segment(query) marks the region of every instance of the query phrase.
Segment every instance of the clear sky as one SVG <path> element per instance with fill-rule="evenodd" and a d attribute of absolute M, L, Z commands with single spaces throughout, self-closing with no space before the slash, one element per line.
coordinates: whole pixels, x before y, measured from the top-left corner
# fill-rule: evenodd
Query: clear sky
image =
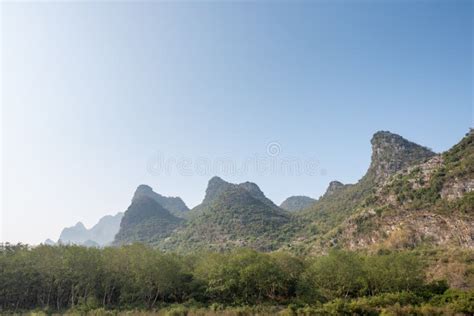
<path fill-rule="evenodd" d="M 438 151 L 444 151 L 461 139 L 473 122 L 473 1 L 344 1 L 215 3 L 211 2 L 96 2 L 68 3 L 1 3 L 2 206 L 1 241 L 38 243 L 48 238 L 57 239 L 62 228 L 80 221 L 89 227 L 104 215 L 126 210 L 137 184 L 146 183 L 163 195 L 181 196 L 190 208 L 201 202 L 209 178 L 216 173 L 231 182 L 254 181 L 277 205 L 290 195 L 321 196 L 330 181 L 355 182 L 365 173 L 370 161 L 370 138 L 377 130 L 389 130 Z M 217 167 L 222 160 L 239 165 L 254 158 L 262 160 L 310 162 L 312 172 L 267 171 L 253 168 L 239 172 L 220 172 Z M 159 161 L 169 161 L 167 170 Z"/>

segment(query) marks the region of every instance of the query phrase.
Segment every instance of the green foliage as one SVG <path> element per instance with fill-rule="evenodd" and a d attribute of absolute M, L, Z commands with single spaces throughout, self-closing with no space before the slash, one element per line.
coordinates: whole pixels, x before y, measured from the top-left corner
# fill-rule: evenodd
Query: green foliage
<path fill-rule="evenodd" d="M 327 256 L 319 257 L 314 259 L 310 264 L 302 276 L 299 290 L 300 294 L 309 302 L 317 300 L 328 301 L 338 298 L 356 297 L 365 287 L 364 273 L 361 258 L 356 253 L 339 251 L 333 251 Z"/>
<path fill-rule="evenodd" d="M 371 256 L 361 255 L 357 253 L 344 251 L 332 251 L 326 256 L 315 258 L 301 276 L 299 287 L 300 296 L 308 302 L 319 301 L 325 302 L 340 298 L 346 298 L 404 291 L 416 291 L 423 287 L 424 281 L 423 263 L 412 253 L 396 252 Z"/>
<path fill-rule="evenodd" d="M 285 254 L 271 255 L 264 254 L 251 250 L 245 249 L 226 254 L 212 254 L 203 258 L 196 268 L 196 274 L 197 278 L 206 284 L 207 292 L 211 300 L 228 303 L 259 303 L 270 300 L 277 301 L 284 300 L 294 295 L 297 281 L 302 269 L 302 263 L 295 258 Z"/>
<path fill-rule="evenodd" d="M 207 205 L 203 206 L 195 216 L 190 218 L 183 229 L 158 245 L 161 248 L 188 252 L 195 249 L 221 251 L 243 246 L 265 251 L 276 250 L 283 242 L 288 240 L 289 226 L 291 215 L 287 212 L 269 205 L 260 199 L 255 197 L 245 189 L 238 186 L 229 188 Z"/>
<path fill-rule="evenodd" d="M 391 252 L 393 253 L 384 254 L 377 256 L 365 256 L 366 290 L 370 295 L 376 295 L 381 293 L 405 291 L 414 291 L 419 289 L 423 284 L 424 275 L 422 262 L 413 253 L 403 252 Z"/>
<path fill-rule="evenodd" d="M 439 212 L 451 213 L 453 209 L 458 210 L 464 213 L 472 212 L 474 204 L 472 194 L 466 193 L 461 201 L 455 201 L 455 203 L 449 203 L 441 199 L 441 191 L 444 185 L 453 181 L 461 182 L 472 177 L 474 173 L 474 134 L 470 133 L 465 137 L 456 145 L 442 155 L 443 163 L 431 176 L 428 183 L 423 183 L 420 173 L 420 168 L 415 168 L 408 174 L 402 175 L 400 173 L 386 189 L 385 194 L 392 192 L 396 194 L 398 202 L 403 204 L 407 207 L 415 209 L 427 208 L 428 207 Z M 417 189 L 413 188 L 414 181 L 423 186 Z"/>
<path fill-rule="evenodd" d="M 111 248 L 99 249 L 74 246 L 40 246 L 32 248 L 22 245 L 7 245 L 0 246 L 0 312 L 19 312 L 27 310 L 36 310 L 48 313 L 58 311 L 73 315 L 98 315 L 121 314 L 120 310 L 134 311 L 128 313 L 148 315 L 146 311 L 155 311 L 159 315 L 251 315 L 258 313 L 262 315 L 329 315 L 352 314 L 376 315 L 381 312 L 389 314 L 407 310 L 422 313 L 432 311 L 449 311 L 468 314 L 472 312 L 473 293 L 448 289 L 446 282 L 438 281 L 429 283 L 425 282 L 425 271 L 420 252 L 382 252 L 373 255 L 344 251 L 332 251 L 327 255 L 303 259 L 284 252 L 262 253 L 249 249 L 241 249 L 225 253 L 203 253 L 186 256 L 163 252 L 140 244 Z"/>
<path fill-rule="evenodd" d="M 369 174 L 356 184 L 352 185 L 347 185 L 330 195 L 321 198 L 309 208 L 297 214 L 306 225 L 306 234 L 322 236 L 326 234 L 342 223 L 352 214 L 362 206 L 373 193 L 374 183 L 373 175 Z M 301 230 L 296 224 L 294 230 Z"/>

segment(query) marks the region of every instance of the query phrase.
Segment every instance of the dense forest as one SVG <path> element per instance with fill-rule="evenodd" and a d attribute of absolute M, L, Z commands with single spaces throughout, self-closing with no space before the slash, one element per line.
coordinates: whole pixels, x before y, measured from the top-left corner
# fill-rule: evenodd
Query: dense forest
<path fill-rule="evenodd" d="M 412 314 L 429 315 L 474 314 L 474 292 L 450 288 L 444 279 L 427 279 L 426 267 L 429 263 L 421 251 L 410 250 L 398 251 L 381 250 L 373 254 L 332 249 L 327 255 L 299 257 L 285 252 L 263 253 L 248 249 L 241 249 L 220 253 L 179 254 L 167 253 L 139 244 L 99 249 L 79 246 L 36 246 L 2 244 L 0 248 L 0 308 L 2 313 L 16 313 L 33 310 L 46 313 L 117 314 L 121 311 L 150 312 L 166 315 L 244 315 L 248 314 L 315 315 L 341 314 L 386 315 Z M 466 260 L 474 260 L 469 254 Z"/>

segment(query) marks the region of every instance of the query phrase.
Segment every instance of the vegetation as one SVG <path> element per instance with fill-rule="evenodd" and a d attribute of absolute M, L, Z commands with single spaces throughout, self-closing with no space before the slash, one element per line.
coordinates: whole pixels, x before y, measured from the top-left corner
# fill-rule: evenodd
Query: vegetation
<path fill-rule="evenodd" d="M 150 244 L 167 237 L 171 234 L 174 229 L 178 227 L 183 220 L 180 218 L 175 216 L 152 198 L 148 196 L 144 195 L 133 199 L 132 203 L 127 210 L 124 215 L 121 222 L 119 231 L 115 237 L 114 244 L 122 244 L 134 242 L 145 242 Z"/>
<path fill-rule="evenodd" d="M 182 251 L 199 250 L 225 250 L 237 247 L 250 247 L 264 251 L 275 250 L 283 242 L 288 239 L 288 225 L 291 219 L 291 214 L 276 207 L 268 204 L 240 186 L 226 188 L 226 191 L 221 192 L 217 198 L 201 208 L 196 216 L 190 218 L 182 230 L 157 245 L 161 248 Z"/>
<path fill-rule="evenodd" d="M 45 312 L 89 313 L 97 315 L 115 314 L 125 311 L 171 315 L 249 315 L 258 313 L 262 315 L 337 315 L 341 314 L 394 315 L 409 313 L 420 315 L 463 314 L 474 314 L 474 291 L 450 289 L 444 280 L 427 281 L 426 259 L 417 252 L 397 252 L 385 251 L 373 255 L 344 251 L 332 251 L 328 255 L 303 259 L 283 252 L 261 253 L 247 248 L 224 253 L 206 253 L 183 255 L 162 252 L 140 244 L 111 248 L 99 249 L 76 246 L 45 246 L 32 247 L 6 244 L 0 247 L 0 313 L 34 310 Z"/>
<path fill-rule="evenodd" d="M 441 158 L 443 162 L 433 173 L 429 178 L 427 183 L 424 183 L 424 177 L 421 175 L 422 171 L 419 167 L 413 169 L 407 174 L 399 174 L 385 190 L 386 194 L 394 193 L 397 197 L 397 201 L 406 207 L 414 209 L 429 208 L 442 213 L 450 213 L 454 210 L 467 214 L 474 212 L 473 194 L 468 192 L 463 194 L 462 198 L 452 203 L 440 198 L 444 186 L 448 186 L 454 182 L 459 183 L 469 182 L 474 172 L 474 134 L 470 133 L 448 151 L 442 154 Z M 415 183 L 419 187 L 413 187 Z"/>
<path fill-rule="evenodd" d="M 303 210 L 310 207 L 310 206 L 316 202 L 316 200 L 312 198 L 305 196 L 291 196 L 281 203 L 280 208 L 290 212 Z"/>

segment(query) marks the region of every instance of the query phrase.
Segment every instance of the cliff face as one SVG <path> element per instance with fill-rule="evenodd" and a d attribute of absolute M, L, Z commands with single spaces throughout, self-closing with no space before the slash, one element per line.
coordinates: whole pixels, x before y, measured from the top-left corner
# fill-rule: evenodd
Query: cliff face
<path fill-rule="evenodd" d="M 436 154 L 429 149 L 411 142 L 396 134 L 391 133 L 387 131 L 379 131 L 373 135 L 371 140 L 372 150 L 371 164 L 367 173 L 367 176 L 373 176 L 376 183 L 380 183 L 396 172 L 411 165 L 427 160 Z"/>
<path fill-rule="evenodd" d="M 372 139 L 372 160 L 367 172 L 358 183 L 350 185 L 331 184 L 326 194 L 310 208 L 297 215 L 304 220 L 305 228 L 298 232 L 298 237 L 290 243 L 290 248 L 308 252 L 323 252 L 332 247 L 339 247 L 351 249 L 367 248 L 371 249 L 415 247 L 422 244 L 474 248 L 473 238 L 474 234 L 474 171 L 473 136 L 472 131 L 458 144 L 448 151 L 438 155 L 426 148 L 410 142 L 399 136 L 388 132 L 377 132 Z"/>
<path fill-rule="evenodd" d="M 404 168 L 388 178 L 381 186 L 376 187 L 374 191 L 352 216 L 347 219 L 328 239 L 330 243 L 337 244 L 350 249 L 387 247 L 388 248 L 400 248 L 413 247 L 424 244 L 448 246 L 467 248 L 474 248 L 474 135 L 470 132 L 463 140 L 448 151 L 442 154 L 433 156 L 427 161 Z"/>

